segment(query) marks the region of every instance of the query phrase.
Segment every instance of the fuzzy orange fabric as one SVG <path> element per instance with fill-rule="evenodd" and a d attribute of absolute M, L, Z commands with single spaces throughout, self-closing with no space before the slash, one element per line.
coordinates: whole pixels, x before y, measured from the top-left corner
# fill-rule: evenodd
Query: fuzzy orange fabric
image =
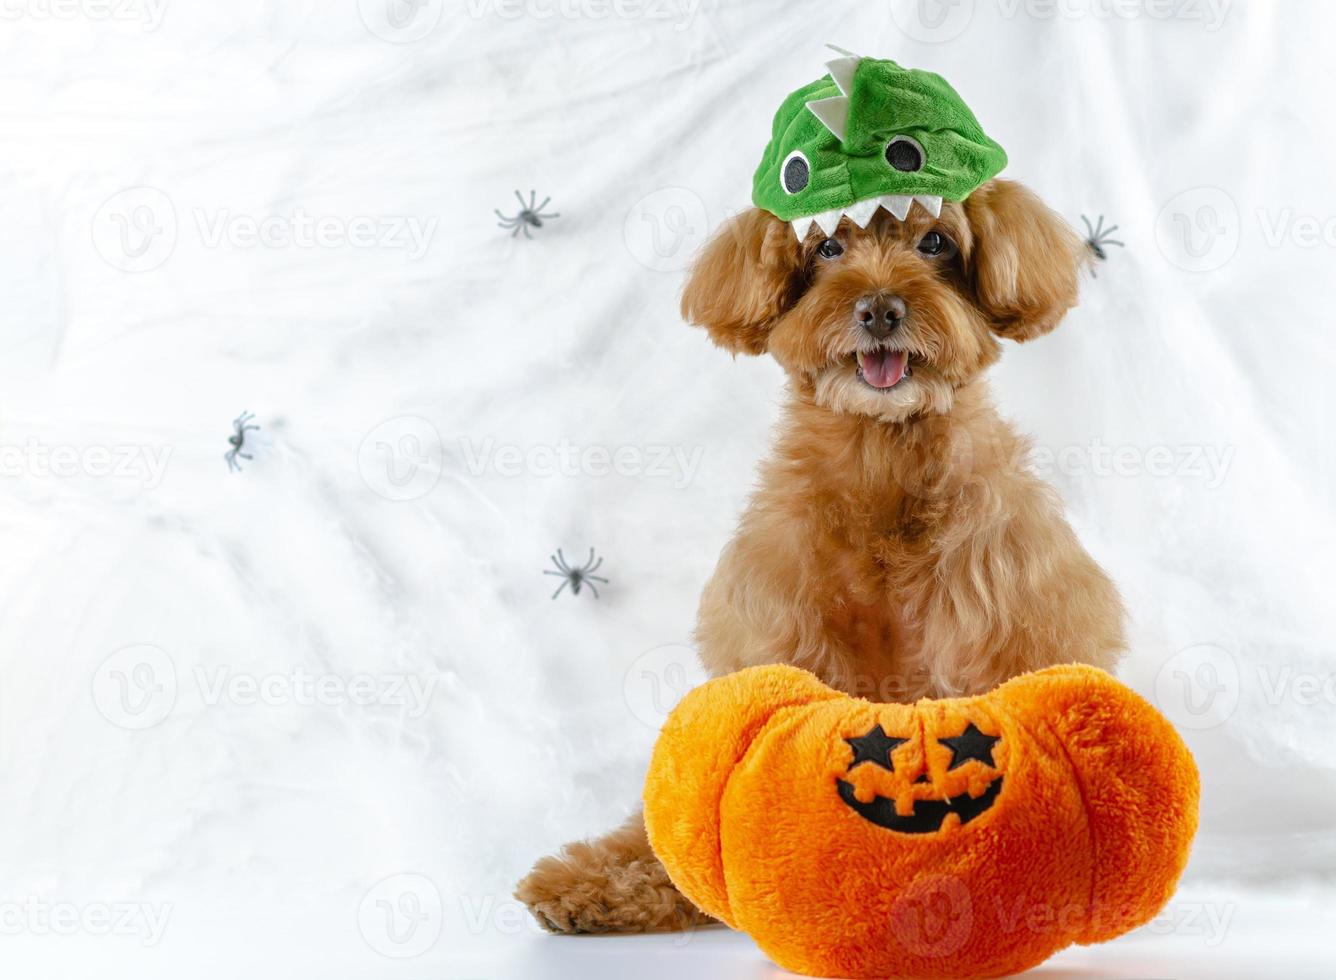
<path fill-rule="evenodd" d="M 1147 702 L 1098 668 L 1068 665 L 1023 675 L 980 697 L 882 705 L 847 697 L 793 666 L 749 668 L 709 682 L 687 695 L 668 719 L 656 746 L 645 789 L 645 820 L 651 844 L 678 888 L 703 910 L 750 935 L 771 959 L 794 973 L 843 977 L 992 977 L 1023 971 L 1070 944 L 1106 941 L 1150 920 L 1173 895 L 1197 826 L 1199 783 L 1193 758 L 1170 724 Z"/>

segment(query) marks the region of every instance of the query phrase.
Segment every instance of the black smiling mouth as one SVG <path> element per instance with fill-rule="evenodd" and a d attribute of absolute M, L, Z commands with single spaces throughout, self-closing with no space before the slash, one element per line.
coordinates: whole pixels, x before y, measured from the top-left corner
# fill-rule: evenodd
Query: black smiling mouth
<path fill-rule="evenodd" d="M 876 825 L 895 832 L 910 834 L 925 834 L 940 830 L 948 814 L 958 814 L 962 827 L 992 807 L 1002 790 L 1003 776 L 997 776 L 977 798 L 964 793 L 941 800 L 931 799 L 915 799 L 911 815 L 900 815 L 897 811 L 894 799 L 876 795 L 869 803 L 858 801 L 852 784 L 842 779 L 837 780 L 838 791 L 842 801 L 864 819 Z"/>

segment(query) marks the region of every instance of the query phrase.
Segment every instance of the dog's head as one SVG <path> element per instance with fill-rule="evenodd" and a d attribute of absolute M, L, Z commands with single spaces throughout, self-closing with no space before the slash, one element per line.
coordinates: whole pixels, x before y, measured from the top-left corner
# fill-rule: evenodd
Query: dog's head
<path fill-rule="evenodd" d="M 734 353 L 771 354 L 786 369 L 799 395 L 834 410 L 896 422 L 918 415 L 948 412 L 957 389 L 972 380 L 1000 356 L 998 337 L 1024 341 L 1050 331 L 1074 303 L 1085 249 L 1064 222 L 1021 185 L 994 179 L 961 203 L 945 203 L 937 219 L 916 204 L 902 222 L 882 209 L 861 229 L 846 217 L 829 238 L 814 224 L 803 241 L 798 241 L 790 224 L 756 208 L 738 215 L 716 234 L 695 263 L 682 300 L 683 317 L 706 328 L 716 343 Z"/>

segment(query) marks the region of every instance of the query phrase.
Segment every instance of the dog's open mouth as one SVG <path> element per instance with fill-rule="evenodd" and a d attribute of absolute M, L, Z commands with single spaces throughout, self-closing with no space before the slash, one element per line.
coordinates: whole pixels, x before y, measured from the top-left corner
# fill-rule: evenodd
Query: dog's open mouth
<path fill-rule="evenodd" d="M 861 351 L 856 354 L 857 371 L 860 379 L 869 386 L 879 390 L 890 390 L 911 374 L 910 356 L 907 351 L 881 348 L 874 351 Z"/>

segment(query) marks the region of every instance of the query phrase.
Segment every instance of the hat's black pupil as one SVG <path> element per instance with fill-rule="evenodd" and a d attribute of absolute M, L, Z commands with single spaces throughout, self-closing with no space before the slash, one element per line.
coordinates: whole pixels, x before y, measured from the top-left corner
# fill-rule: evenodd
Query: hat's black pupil
<path fill-rule="evenodd" d="M 922 153 L 911 141 L 901 139 L 891 142 L 887 147 L 885 153 L 888 163 L 896 170 L 907 172 L 912 172 L 920 170 L 924 163 Z"/>
<path fill-rule="evenodd" d="M 783 187 L 790 193 L 796 193 L 807 186 L 809 179 L 809 167 L 807 161 L 799 156 L 794 156 L 788 160 L 784 166 L 782 177 Z"/>

